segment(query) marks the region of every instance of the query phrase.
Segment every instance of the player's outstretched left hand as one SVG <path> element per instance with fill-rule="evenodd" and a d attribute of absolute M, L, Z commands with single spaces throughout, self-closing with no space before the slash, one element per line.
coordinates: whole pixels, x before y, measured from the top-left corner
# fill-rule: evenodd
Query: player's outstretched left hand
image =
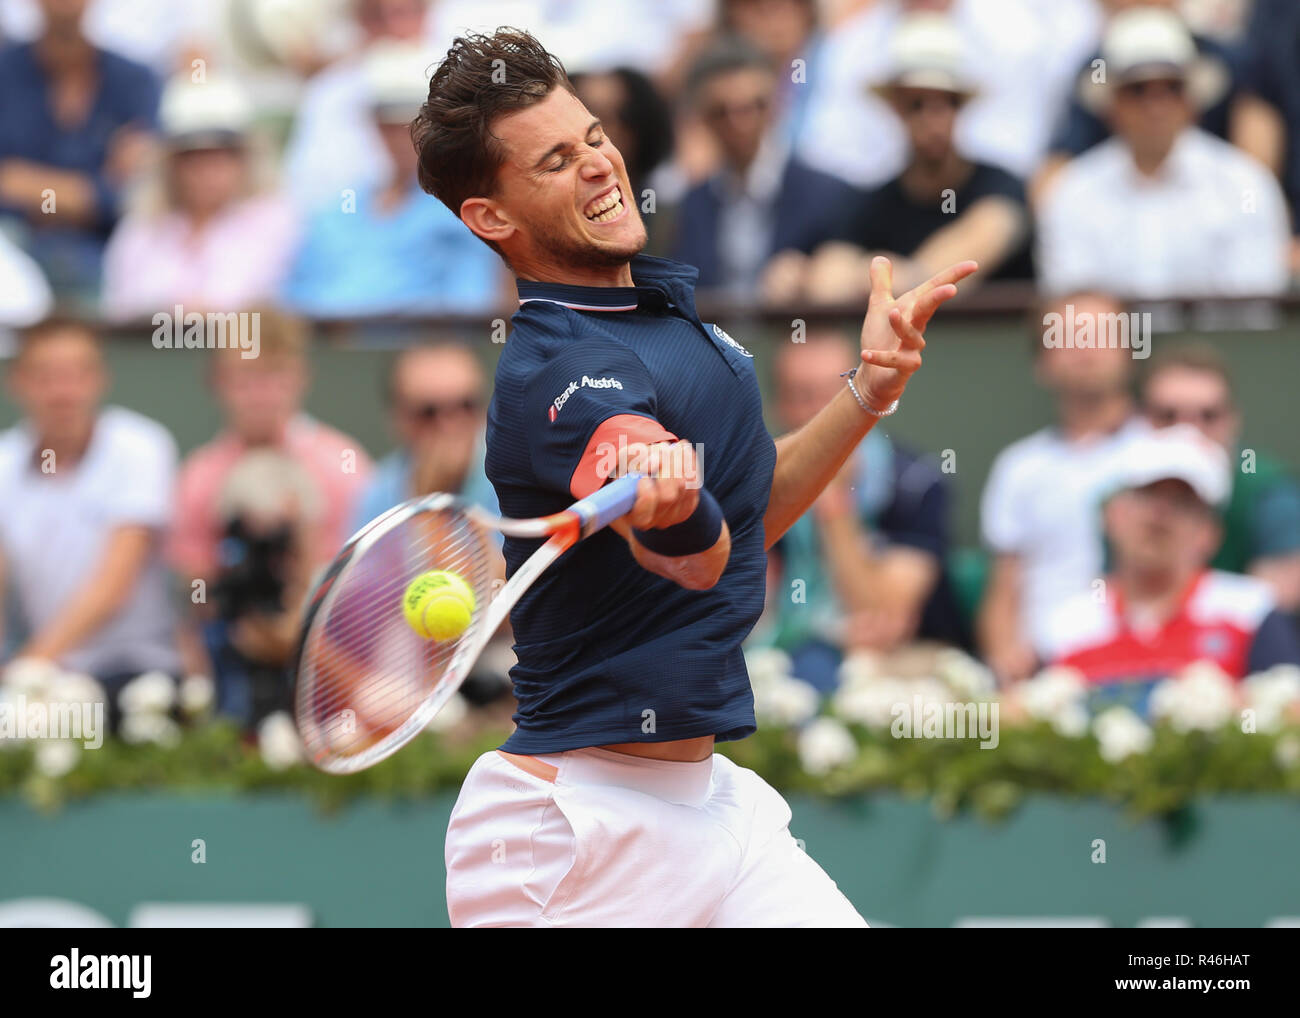
<path fill-rule="evenodd" d="M 886 257 L 876 256 L 871 263 L 871 293 L 861 335 L 863 368 L 859 375 L 859 390 L 870 405 L 881 411 L 901 396 L 910 377 L 921 365 L 921 351 L 925 348 L 924 331 L 935 310 L 958 293 L 956 284 L 976 271 L 979 266 L 973 260 L 957 263 L 939 272 L 927 281 L 897 298 L 892 296 L 892 265 Z"/>

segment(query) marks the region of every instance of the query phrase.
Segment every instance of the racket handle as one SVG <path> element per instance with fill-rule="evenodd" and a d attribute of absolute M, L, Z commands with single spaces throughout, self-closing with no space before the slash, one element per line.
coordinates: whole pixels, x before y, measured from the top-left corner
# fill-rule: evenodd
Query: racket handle
<path fill-rule="evenodd" d="M 581 529 L 584 536 L 596 532 L 630 511 L 635 503 L 638 483 L 643 475 L 633 472 L 625 475 L 603 486 L 595 492 L 573 504 L 569 511 L 576 513 L 581 521 Z"/>

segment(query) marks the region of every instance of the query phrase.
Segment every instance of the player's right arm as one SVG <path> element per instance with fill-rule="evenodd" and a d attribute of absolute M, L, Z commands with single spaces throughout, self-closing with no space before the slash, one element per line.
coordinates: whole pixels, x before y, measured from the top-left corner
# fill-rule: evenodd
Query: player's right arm
<path fill-rule="evenodd" d="M 666 429 L 657 419 L 658 408 L 649 372 L 631 349 L 607 339 L 572 339 L 528 383 L 524 421 L 533 469 L 541 486 L 577 498 L 586 497 L 611 479 L 632 472 L 644 473 L 632 511 L 610 526 L 625 539 L 638 565 L 689 589 L 707 589 L 717 583 L 730 555 L 730 535 L 718 504 L 704 487 L 694 448 Z"/>
<path fill-rule="evenodd" d="M 628 515 L 610 525 L 627 541 L 636 561 L 647 570 L 693 590 L 709 589 L 716 584 L 726 566 L 730 551 L 730 535 L 725 519 L 721 519 L 717 539 L 706 549 L 691 554 L 670 555 L 650 550 L 636 533 L 690 525 L 691 518 L 700 511 L 700 487 L 694 486 L 700 475 L 694 449 L 689 442 L 657 442 L 629 444 L 628 470 L 645 474 L 638 486 L 637 501 Z"/>

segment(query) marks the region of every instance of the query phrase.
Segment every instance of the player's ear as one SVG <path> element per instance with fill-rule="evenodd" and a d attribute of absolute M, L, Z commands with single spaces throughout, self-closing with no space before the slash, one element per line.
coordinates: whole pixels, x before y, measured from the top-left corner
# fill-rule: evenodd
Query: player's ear
<path fill-rule="evenodd" d="M 496 202 L 489 198 L 471 197 L 462 202 L 460 216 L 463 222 L 478 236 L 484 240 L 499 244 L 514 234 L 515 225 L 505 216 Z"/>

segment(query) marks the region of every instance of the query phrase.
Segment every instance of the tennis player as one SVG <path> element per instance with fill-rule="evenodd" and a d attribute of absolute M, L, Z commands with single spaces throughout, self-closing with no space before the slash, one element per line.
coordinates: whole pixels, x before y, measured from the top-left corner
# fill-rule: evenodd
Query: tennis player
<path fill-rule="evenodd" d="M 764 606 L 766 552 L 810 505 L 872 426 L 893 410 L 920 361 L 926 322 L 976 265 L 962 262 L 896 300 L 887 259 L 874 260 L 860 369 L 814 420 L 774 443 L 766 430 L 752 355 L 717 326 L 701 322 L 694 305 L 695 268 L 639 255 L 647 239 L 622 157 L 575 95 L 560 63 L 525 31 L 458 37 L 432 76 L 428 99 L 412 126 L 422 188 L 438 197 L 503 258 L 516 276 L 520 305 L 497 369 L 487 431 L 487 471 L 506 517 L 534 517 L 558 511 L 625 471 L 644 472 L 635 506 L 624 519 L 566 553 L 523 597 L 511 615 L 516 644 L 516 730 L 500 749 L 478 758 L 465 781 L 450 821 L 446 845 L 448 909 L 453 926 L 866 926 L 856 910 L 789 833 L 789 806 L 761 777 L 714 753 L 715 741 L 743 739 L 756 731 L 752 695 L 741 646 Z M 507 537 L 504 551 L 511 574 L 539 543 Z"/>

